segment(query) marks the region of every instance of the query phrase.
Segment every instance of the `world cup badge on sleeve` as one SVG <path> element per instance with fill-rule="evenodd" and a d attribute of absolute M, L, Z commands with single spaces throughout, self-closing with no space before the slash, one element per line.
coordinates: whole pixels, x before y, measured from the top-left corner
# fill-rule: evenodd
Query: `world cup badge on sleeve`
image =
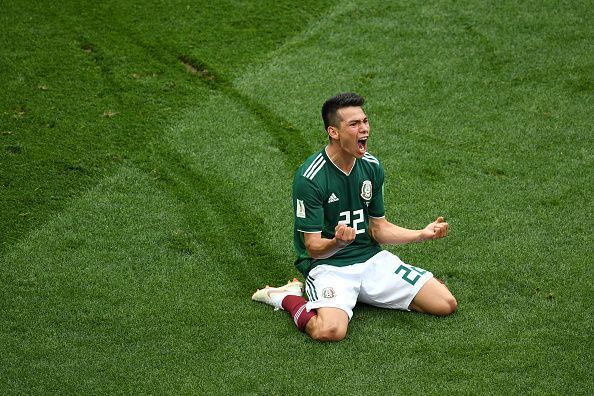
<path fill-rule="evenodd" d="M 305 219 L 306 217 L 306 213 L 305 206 L 303 200 L 296 199 L 296 217 Z"/>

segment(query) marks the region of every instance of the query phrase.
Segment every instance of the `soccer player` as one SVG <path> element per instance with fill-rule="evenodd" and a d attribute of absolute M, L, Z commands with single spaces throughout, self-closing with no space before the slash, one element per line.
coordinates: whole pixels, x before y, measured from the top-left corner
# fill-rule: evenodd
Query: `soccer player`
<path fill-rule="evenodd" d="M 322 116 L 330 143 L 309 157 L 297 170 L 293 181 L 294 229 L 294 245 L 297 252 L 296 267 L 304 276 L 308 300 L 301 296 L 305 285 L 296 279 L 280 287 L 266 287 L 255 292 L 252 299 L 289 312 L 298 328 L 315 340 L 338 341 L 344 339 L 357 300 L 378 307 L 414 311 L 442 316 L 450 315 L 457 309 L 457 302 L 446 286 L 426 270 L 406 264 L 390 252 L 381 248 L 380 244 L 403 244 L 447 237 L 448 225 L 441 216 L 421 230 L 405 229 L 390 222 L 385 218 L 384 201 L 384 170 L 379 160 L 366 151 L 370 132 L 369 121 L 363 109 L 364 98 L 354 93 L 342 93 L 330 98 L 322 106 Z"/>

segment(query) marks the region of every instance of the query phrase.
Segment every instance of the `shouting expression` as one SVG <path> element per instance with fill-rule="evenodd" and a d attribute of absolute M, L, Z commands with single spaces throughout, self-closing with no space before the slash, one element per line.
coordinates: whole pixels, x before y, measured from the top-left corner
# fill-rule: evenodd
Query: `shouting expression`
<path fill-rule="evenodd" d="M 339 127 L 332 126 L 327 129 L 331 138 L 339 144 L 343 155 L 359 158 L 363 157 L 367 150 L 367 145 L 370 129 L 368 119 L 366 115 L 361 107 L 346 107 L 338 110 L 337 113 L 339 120 Z"/>

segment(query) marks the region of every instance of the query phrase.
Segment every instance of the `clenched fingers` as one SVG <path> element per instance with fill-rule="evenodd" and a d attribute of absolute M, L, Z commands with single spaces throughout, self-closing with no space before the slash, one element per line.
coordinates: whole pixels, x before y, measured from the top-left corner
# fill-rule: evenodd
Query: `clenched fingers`
<path fill-rule="evenodd" d="M 352 243 L 356 236 L 356 231 L 352 228 L 343 224 L 338 224 L 335 229 L 335 237 L 337 242 L 342 246 L 346 246 Z"/>
<path fill-rule="evenodd" d="M 440 217 L 440 219 L 439 217 L 434 225 L 434 236 L 435 238 L 439 238 L 446 237 L 448 233 L 448 223 L 444 221 L 444 219 Z"/>

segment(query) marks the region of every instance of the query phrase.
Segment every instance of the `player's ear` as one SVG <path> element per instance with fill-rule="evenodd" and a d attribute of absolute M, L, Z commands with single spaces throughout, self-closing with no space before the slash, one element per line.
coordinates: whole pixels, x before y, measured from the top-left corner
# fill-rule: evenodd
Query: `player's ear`
<path fill-rule="evenodd" d="M 331 139 L 338 139 L 338 131 L 336 127 L 332 126 L 328 126 L 327 131 L 328 134 Z"/>

